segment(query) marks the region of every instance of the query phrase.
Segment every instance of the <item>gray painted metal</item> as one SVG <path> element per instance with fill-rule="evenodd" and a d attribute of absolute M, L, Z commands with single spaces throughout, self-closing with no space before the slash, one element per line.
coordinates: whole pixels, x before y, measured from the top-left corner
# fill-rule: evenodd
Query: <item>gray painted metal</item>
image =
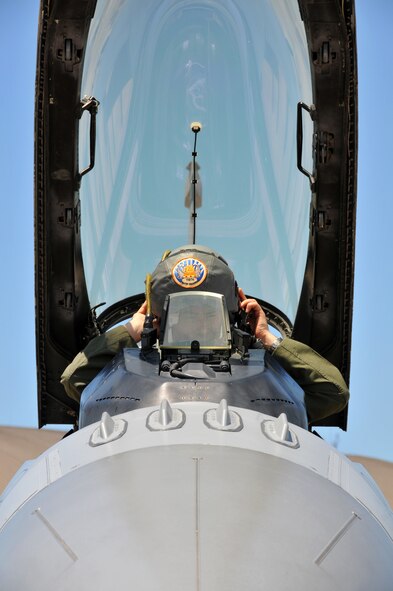
<path fill-rule="evenodd" d="M 98 591 L 110 588 L 171 591 L 228 591 L 273 589 L 277 591 L 291 589 L 390 591 L 393 578 L 393 547 L 391 538 L 366 508 L 337 485 L 307 469 L 279 457 L 250 450 L 212 445 L 176 445 L 140 449 L 108 456 L 71 472 L 45 488 L 22 506 L 5 525 L 0 536 L 0 587 L 8 591 L 90 589 Z"/>
<path fill-rule="evenodd" d="M 271 355 L 265 355 L 265 351 L 261 349 L 250 350 L 250 358 L 243 361 L 235 357 L 230 358 L 231 372 L 217 373 L 214 379 L 177 379 L 164 372 L 159 373 L 159 356 L 157 352 L 143 356 L 139 349 L 125 349 L 114 358 L 82 392 L 79 423 L 81 428 L 100 420 L 103 412 L 107 412 L 112 416 L 132 410 L 160 404 L 164 396 L 170 403 L 190 400 L 219 403 L 224 397 L 230 405 L 260 411 L 276 417 L 285 412 L 289 421 L 307 429 L 307 417 L 304 402 L 304 392 Z"/>

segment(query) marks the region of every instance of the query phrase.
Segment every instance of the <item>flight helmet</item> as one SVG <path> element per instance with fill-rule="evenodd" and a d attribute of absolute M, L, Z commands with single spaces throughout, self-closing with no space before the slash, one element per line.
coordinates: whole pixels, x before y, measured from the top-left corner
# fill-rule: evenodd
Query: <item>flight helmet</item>
<path fill-rule="evenodd" d="M 151 296 L 152 312 L 156 315 L 161 317 L 166 296 L 173 293 L 196 290 L 217 293 L 224 295 L 229 315 L 232 321 L 238 310 L 238 304 L 237 285 L 233 273 L 224 258 L 213 250 L 207 247 L 199 245 L 185 245 L 171 251 L 167 251 L 151 276 Z"/>

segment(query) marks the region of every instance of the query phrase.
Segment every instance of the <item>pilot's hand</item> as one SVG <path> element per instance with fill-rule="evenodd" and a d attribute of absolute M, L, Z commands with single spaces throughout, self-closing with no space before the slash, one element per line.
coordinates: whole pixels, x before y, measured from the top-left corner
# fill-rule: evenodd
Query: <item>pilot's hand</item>
<path fill-rule="evenodd" d="M 124 325 L 126 329 L 132 338 L 135 342 L 139 342 L 141 339 L 141 335 L 147 311 L 147 302 L 145 301 L 140 308 L 136 311 L 131 319 Z"/>
<path fill-rule="evenodd" d="M 141 334 L 143 330 L 146 315 L 147 311 L 147 302 L 145 301 L 140 308 L 136 311 L 131 319 L 124 325 L 126 329 L 132 338 L 137 344 L 141 339 Z M 157 333 L 159 333 L 160 318 L 155 317 L 153 321 L 153 327 L 157 329 Z"/>
<path fill-rule="evenodd" d="M 276 339 L 275 335 L 269 331 L 269 329 L 265 313 L 261 307 L 255 299 L 246 297 L 242 288 L 238 288 L 239 304 L 240 308 L 246 312 L 247 316 L 247 321 L 255 337 L 261 340 L 264 347 L 269 348 Z"/>

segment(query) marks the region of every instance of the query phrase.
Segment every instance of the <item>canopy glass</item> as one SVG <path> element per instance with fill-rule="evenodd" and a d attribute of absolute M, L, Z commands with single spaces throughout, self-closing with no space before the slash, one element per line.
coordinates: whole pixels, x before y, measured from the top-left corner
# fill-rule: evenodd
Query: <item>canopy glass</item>
<path fill-rule="evenodd" d="M 98 0 L 86 51 L 81 93 L 101 101 L 97 118 L 96 159 L 95 168 L 83 178 L 81 188 L 81 224 L 83 259 L 91 307 L 105 300 L 107 307 L 126 297 L 144 290 L 144 276 L 153 270 L 164 251 L 191 242 L 190 205 L 192 201 L 191 166 L 194 136 L 190 128 L 191 121 L 200 121 L 203 130 L 198 134 L 196 243 L 209 246 L 225 256 L 244 292 L 271 302 L 294 321 L 303 279 L 308 242 L 310 193 L 308 180 L 296 168 L 296 114 L 298 101 L 312 102 L 311 77 L 305 32 L 297 3 L 292 0 L 233 0 L 229 1 L 153 0 Z M 89 143 L 89 122 L 86 113 L 80 123 L 80 170 L 88 163 Z M 311 120 L 304 123 L 303 163 L 310 171 L 312 134 Z"/>

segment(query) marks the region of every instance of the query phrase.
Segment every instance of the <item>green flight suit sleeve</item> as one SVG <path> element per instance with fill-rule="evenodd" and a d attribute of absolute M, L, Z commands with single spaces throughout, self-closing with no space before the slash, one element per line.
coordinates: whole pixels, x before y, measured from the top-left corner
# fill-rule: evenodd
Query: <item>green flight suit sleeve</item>
<path fill-rule="evenodd" d="M 333 365 L 308 346 L 304 344 L 289 338 L 285 338 L 272 354 L 280 364 L 305 392 L 305 402 L 309 420 L 312 423 L 336 413 L 345 408 L 349 399 L 349 390 L 339 370 Z"/>
<path fill-rule="evenodd" d="M 92 339 L 83 351 L 79 353 L 65 370 L 62 375 L 60 380 L 68 396 L 78 402 L 80 401 L 81 394 L 86 385 L 90 383 L 103 367 L 109 363 L 118 352 L 124 348 L 137 346 L 124 326 L 120 326 L 113 329 Z"/>

